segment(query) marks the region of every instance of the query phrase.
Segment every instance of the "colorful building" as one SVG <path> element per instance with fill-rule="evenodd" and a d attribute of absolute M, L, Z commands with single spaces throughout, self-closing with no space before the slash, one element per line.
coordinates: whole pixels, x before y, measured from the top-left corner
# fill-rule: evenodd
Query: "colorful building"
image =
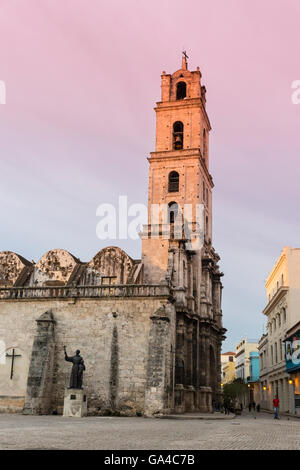
<path fill-rule="evenodd" d="M 262 407 L 272 410 L 274 397 L 278 396 L 280 403 L 280 411 L 293 414 L 300 414 L 300 404 L 298 399 L 300 393 L 299 384 L 299 364 L 297 364 L 297 336 L 300 329 L 300 248 L 285 247 L 269 275 L 266 282 L 267 304 L 263 312 L 267 319 L 267 334 L 263 335 L 259 342 L 260 372 L 260 394 Z"/>
<path fill-rule="evenodd" d="M 243 382 L 247 383 L 250 376 L 250 353 L 259 351 L 257 350 L 258 345 L 257 340 L 253 340 L 245 338 L 237 345 L 236 350 L 236 377 L 241 379 Z"/>
<path fill-rule="evenodd" d="M 224 384 L 232 382 L 235 378 L 235 352 L 229 351 L 230 352 L 223 353 L 221 356 L 221 378 L 222 384 Z"/>

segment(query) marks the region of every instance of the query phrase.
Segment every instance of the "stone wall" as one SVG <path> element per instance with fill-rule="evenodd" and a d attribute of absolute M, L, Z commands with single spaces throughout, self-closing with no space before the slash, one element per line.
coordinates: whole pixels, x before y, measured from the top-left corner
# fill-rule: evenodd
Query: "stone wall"
<path fill-rule="evenodd" d="M 175 312 L 172 304 L 168 304 L 168 296 L 157 296 L 150 297 L 93 298 L 24 299 L 18 300 L 0 299 L 0 340 L 4 342 L 6 351 L 10 351 L 13 346 L 22 356 L 15 359 L 15 375 L 10 379 L 11 360 L 7 358 L 4 365 L 0 363 L 0 411 L 23 411 L 27 389 L 27 400 L 31 393 L 27 386 L 28 370 L 30 379 L 33 362 L 39 354 L 38 345 L 34 343 L 37 332 L 37 320 L 46 312 L 52 312 L 54 323 L 55 346 L 51 390 L 52 402 L 47 412 L 62 413 L 65 386 L 68 386 L 71 369 L 71 364 L 64 361 L 63 345 L 66 345 L 69 356 L 74 354 L 76 349 L 80 349 L 85 362 L 84 386 L 87 393 L 89 414 L 100 414 L 111 412 L 129 415 L 143 414 L 145 407 L 145 395 L 147 380 L 149 345 L 149 334 L 151 330 L 151 340 L 155 342 L 151 316 L 164 305 L 168 305 L 167 310 L 169 318 L 168 325 L 174 325 Z M 171 333 L 161 334 L 158 341 L 165 341 L 165 346 L 161 345 L 168 353 L 171 349 Z M 165 373 L 158 388 L 166 391 L 170 381 L 168 371 L 164 367 Z M 148 405 L 151 409 L 151 400 L 157 401 L 155 392 L 148 400 Z M 161 410 L 166 405 L 159 398 Z M 43 358 L 43 348 L 39 351 Z M 46 351 L 44 347 L 44 356 L 46 361 Z M 39 396 L 45 396 L 44 392 Z"/>

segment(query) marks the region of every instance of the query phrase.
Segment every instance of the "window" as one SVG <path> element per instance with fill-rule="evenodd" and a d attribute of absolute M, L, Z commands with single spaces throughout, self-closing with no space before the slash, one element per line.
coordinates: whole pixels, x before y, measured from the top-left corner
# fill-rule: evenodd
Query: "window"
<path fill-rule="evenodd" d="M 182 81 L 181 81 L 177 84 L 176 95 L 176 100 L 181 100 L 185 98 L 186 98 L 186 83 Z"/>
<path fill-rule="evenodd" d="M 263 368 L 263 354 L 260 354 L 260 364 L 262 370 Z"/>
<path fill-rule="evenodd" d="M 168 204 L 168 223 L 172 224 L 174 223 L 178 213 L 178 204 L 175 202 L 173 201 Z"/>
<path fill-rule="evenodd" d="M 277 365 L 278 361 L 278 354 L 277 347 L 277 343 L 275 343 L 275 362 Z"/>
<path fill-rule="evenodd" d="M 168 188 L 168 192 L 178 192 L 179 190 L 179 176 L 178 172 L 174 171 L 173 171 L 169 173 Z"/>
<path fill-rule="evenodd" d="M 273 366 L 273 346 L 271 346 L 271 363 Z"/>
<path fill-rule="evenodd" d="M 280 360 L 284 359 L 283 358 L 283 350 L 282 345 L 282 341 L 280 338 Z"/>
<path fill-rule="evenodd" d="M 181 150 L 183 147 L 183 137 L 184 127 L 182 122 L 178 121 L 174 123 L 173 128 L 173 149 L 176 150 Z"/>
<path fill-rule="evenodd" d="M 286 322 L 286 309 L 284 308 L 282 309 L 283 313 L 283 321 Z"/>

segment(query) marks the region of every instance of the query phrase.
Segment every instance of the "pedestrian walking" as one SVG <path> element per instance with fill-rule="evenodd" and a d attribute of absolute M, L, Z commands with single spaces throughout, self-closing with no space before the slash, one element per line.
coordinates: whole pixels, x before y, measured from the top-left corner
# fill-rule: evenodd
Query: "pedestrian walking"
<path fill-rule="evenodd" d="M 230 407 L 229 402 L 228 400 L 224 400 L 224 407 L 225 415 L 226 415 L 228 414 L 229 416 L 229 409 Z"/>
<path fill-rule="evenodd" d="M 273 399 L 274 415 L 274 419 L 279 419 L 279 400 L 277 396 Z"/>
<path fill-rule="evenodd" d="M 256 408 L 258 413 L 259 411 L 260 413 L 260 404 L 257 404 Z"/>
<path fill-rule="evenodd" d="M 249 403 L 248 407 L 249 411 L 250 414 L 251 410 L 252 405 L 250 401 Z"/>
<path fill-rule="evenodd" d="M 216 410 L 216 402 L 214 398 L 212 401 L 212 408 L 213 414 Z"/>
<path fill-rule="evenodd" d="M 256 403 L 253 401 L 251 405 L 252 409 L 252 413 L 254 417 L 255 420 L 256 418 Z"/>

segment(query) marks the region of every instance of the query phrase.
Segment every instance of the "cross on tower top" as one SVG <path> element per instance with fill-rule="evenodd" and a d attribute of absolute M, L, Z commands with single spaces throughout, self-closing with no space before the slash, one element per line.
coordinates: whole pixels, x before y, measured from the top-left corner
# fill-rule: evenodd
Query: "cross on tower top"
<path fill-rule="evenodd" d="M 182 52 L 182 68 L 183 70 L 187 70 L 188 65 L 187 63 L 187 59 L 189 58 L 185 50 L 183 51 Z"/>

